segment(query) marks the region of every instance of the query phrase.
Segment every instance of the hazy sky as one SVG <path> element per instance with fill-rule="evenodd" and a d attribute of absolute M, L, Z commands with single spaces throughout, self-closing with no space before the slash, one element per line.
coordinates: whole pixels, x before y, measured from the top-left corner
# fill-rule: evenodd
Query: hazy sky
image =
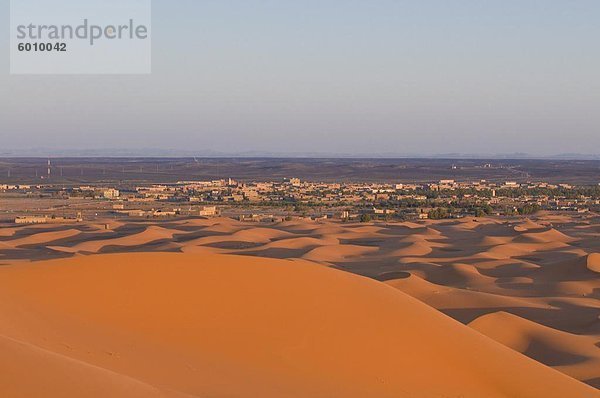
<path fill-rule="evenodd" d="M 145 76 L 9 76 L 9 40 L 6 28 L 0 38 L 0 148 L 162 148 L 235 152 L 242 151 L 429 154 L 454 152 L 487 154 L 525 152 L 537 155 L 568 153 L 600 154 L 600 0 L 255 0 L 153 0 L 153 74 Z M 0 0 L 0 27 L 9 24 L 9 0 Z"/>

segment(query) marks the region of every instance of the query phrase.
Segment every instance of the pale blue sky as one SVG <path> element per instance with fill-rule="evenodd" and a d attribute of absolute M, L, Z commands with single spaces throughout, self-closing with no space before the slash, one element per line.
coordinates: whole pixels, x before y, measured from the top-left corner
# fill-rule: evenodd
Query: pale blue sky
<path fill-rule="evenodd" d="M 489 154 L 523 152 L 539 155 L 566 153 L 600 154 L 600 0 L 345 0 L 228 0 L 153 0 L 153 74 L 148 76 L 9 76 L 8 31 L 0 37 L 0 146 L 13 149 L 34 147 L 63 148 L 112 148 L 159 147 L 189 150 L 299 152 L 430 154 L 455 152 Z M 0 0 L 0 25 L 8 25 L 8 0 Z"/>

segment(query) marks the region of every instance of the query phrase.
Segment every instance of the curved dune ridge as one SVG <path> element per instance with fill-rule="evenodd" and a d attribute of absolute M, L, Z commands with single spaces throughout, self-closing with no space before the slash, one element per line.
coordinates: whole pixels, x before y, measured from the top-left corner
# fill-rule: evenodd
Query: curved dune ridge
<path fill-rule="evenodd" d="M 459 397 L 592 397 L 600 395 L 592 388 L 540 364 L 456 322 L 403 293 L 378 282 L 300 260 L 293 261 L 219 255 L 207 256 L 162 253 L 138 254 L 88 256 L 0 268 L 0 345 L 5 355 L 0 356 L 0 395 L 14 397 L 135 397 L 140 396 L 183 397 Z"/>

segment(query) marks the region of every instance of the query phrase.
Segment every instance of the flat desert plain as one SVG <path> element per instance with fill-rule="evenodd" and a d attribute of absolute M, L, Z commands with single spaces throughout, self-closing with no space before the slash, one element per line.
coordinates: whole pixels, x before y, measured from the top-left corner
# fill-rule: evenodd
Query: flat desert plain
<path fill-rule="evenodd" d="M 577 215 L 541 213 L 531 218 L 458 220 L 362 224 L 304 221 L 275 224 L 250 224 L 223 218 L 162 221 L 102 221 L 65 225 L 9 226 L 0 227 L 0 397 L 348 397 L 475 398 L 514 397 L 599 398 L 600 392 L 600 217 L 593 214 Z"/>

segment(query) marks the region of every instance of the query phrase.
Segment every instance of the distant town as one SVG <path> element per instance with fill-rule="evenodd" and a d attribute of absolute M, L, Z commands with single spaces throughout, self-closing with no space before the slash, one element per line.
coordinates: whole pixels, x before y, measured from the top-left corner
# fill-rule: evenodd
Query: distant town
<path fill-rule="evenodd" d="M 69 186 L 49 183 L 36 185 L 0 184 L 1 221 L 21 224 L 64 223 L 103 218 L 149 218 L 212 217 L 223 216 L 250 222 L 275 222 L 300 218 L 318 220 L 332 219 L 357 222 L 462 218 L 471 217 L 527 215 L 543 210 L 583 213 L 600 211 L 600 185 L 580 186 L 542 182 L 515 182 L 493 183 L 485 180 L 471 181 L 440 180 L 434 183 L 416 184 L 352 183 L 333 183 L 302 181 L 298 178 L 288 178 L 273 182 L 241 182 L 230 178 L 210 181 L 183 181 L 167 184 L 139 184 L 122 183 L 111 185 L 85 185 Z"/>

